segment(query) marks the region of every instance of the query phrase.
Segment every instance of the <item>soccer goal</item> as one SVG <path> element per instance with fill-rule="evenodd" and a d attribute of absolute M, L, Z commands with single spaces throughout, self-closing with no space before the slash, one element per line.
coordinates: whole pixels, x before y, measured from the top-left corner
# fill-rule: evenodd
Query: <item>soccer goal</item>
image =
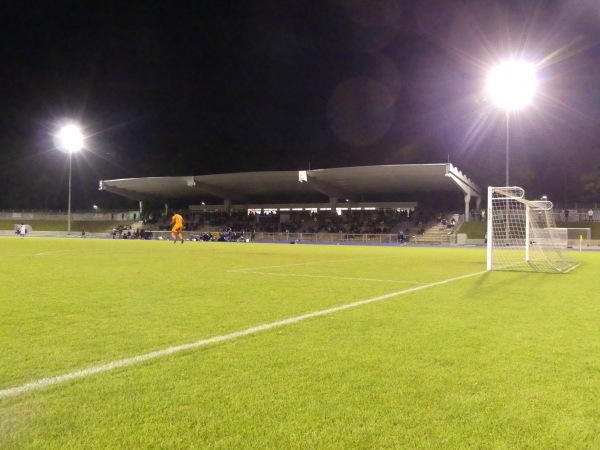
<path fill-rule="evenodd" d="M 527 200 L 524 196 L 524 189 L 517 187 L 488 187 L 487 257 L 487 270 L 504 270 L 542 272 L 565 272 L 570 270 L 578 264 L 568 257 L 569 231 L 565 228 L 557 228 L 554 219 L 552 202 L 545 200 Z"/>

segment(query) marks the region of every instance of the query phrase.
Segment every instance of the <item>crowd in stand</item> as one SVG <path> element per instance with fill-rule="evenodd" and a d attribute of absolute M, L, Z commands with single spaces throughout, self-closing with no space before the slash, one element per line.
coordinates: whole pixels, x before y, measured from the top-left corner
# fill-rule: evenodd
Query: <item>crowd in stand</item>
<path fill-rule="evenodd" d="M 113 239 L 151 239 L 152 235 L 151 231 L 147 231 L 146 229 L 138 227 L 133 230 L 131 225 L 122 225 L 112 229 L 112 233 L 111 234 Z"/>
<path fill-rule="evenodd" d="M 193 232 L 207 229 L 218 230 L 223 233 L 230 231 L 237 233 L 249 232 L 253 231 L 257 232 L 322 233 L 373 234 L 395 234 L 401 230 L 407 236 L 414 234 L 423 234 L 426 224 L 435 220 L 434 212 L 416 208 L 412 211 L 391 209 L 365 210 L 343 210 L 341 216 L 335 211 L 328 210 L 278 211 L 263 211 L 259 213 L 243 211 L 222 212 L 218 211 L 205 212 L 195 211 L 182 212 L 184 220 L 184 231 Z M 145 227 L 155 230 L 164 231 L 171 231 L 171 215 L 155 211 L 141 216 Z"/>

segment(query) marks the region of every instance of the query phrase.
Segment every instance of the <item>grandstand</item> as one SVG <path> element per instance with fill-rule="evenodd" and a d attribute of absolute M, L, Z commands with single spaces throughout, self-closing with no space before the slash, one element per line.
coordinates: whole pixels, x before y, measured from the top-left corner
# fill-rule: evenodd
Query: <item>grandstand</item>
<path fill-rule="evenodd" d="M 265 226 L 261 231 L 269 232 L 298 231 L 311 234 L 320 231 L 354 233 L 365 233 L 374 232 L 396 234 L 399 224 L 393 229 L 356 229 L 347 223 L 354 212 L 375 210 L 404 211 L 410 216 L 433 196 L 452 196 L 456 204 L 464 203 L 464 213 L 456 215 L 460 222 L 470 220 L 472 208 L 479 212 L 481 205 L 480 187 L 450 163 L 441 164 L 368 166 L 298 171 L 255 172 L 191 176 L 138 178 L 100 181 L 100 189 L 140 202 L 140 217 L 149 211 L 144 211 L 144 204 L 164 203 L 164 216 L 168 215 L 169 203 L 187 202 L 192 219 L 208 213 L 231 213 L 242 212 L 247 215 L 256 214 L 265 219 L 265 214 L 276 213 L 285 226 L 271 227 Z M 324 230 L 312 230 L 308 227 L 290 230 L 290 217 L 298 216 L 300 211 L 313 214 L 329 212 L 331 216 Z M 417 219 L 415 238 L 428 232 L 430 217 Z M 425 242 L 447 242 L 449 233 L 443 229 L 443 239 L 439 239 L 431 234 L 417 238 Z M 344 216 L 345 227 L 337 223 L 336 216 Z M 242 230 L 248 227 L 238 227 Z"/>
<path fill-rule="evenodd" d="M 426 193 L 454 193 L 464 200 L 464 217 L 468 220 L 474 201 L 476 210 L 480 209 L 481 191 L 475 183 L 450 163 L 440 164 L 406 165 L 388 165 L 353 167 L 299 171 L 256 172 L 190 176 L 137 178 L 99 181 L 100 189 L 140 202 L 142 211 L 144 201 L 164 201 L 167 209 L 169 201 L 188 201 L 190 210 L 210 210 L 225 211 L 289 207 L 294 208 L 338 208 L 342 204 L 347 207 L 414 207 L 419 197 Z M 397 205 L 398 201 L 406 204 Z"/>

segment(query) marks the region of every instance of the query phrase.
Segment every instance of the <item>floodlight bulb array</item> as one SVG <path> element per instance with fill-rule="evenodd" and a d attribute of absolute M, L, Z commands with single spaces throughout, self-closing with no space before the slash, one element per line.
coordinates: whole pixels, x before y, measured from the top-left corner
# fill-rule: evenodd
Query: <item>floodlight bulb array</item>
<path fill-rule="evenodd" d="M 75 125 L 71 124 L 72 125 L 67 125 L 62 128 L 57 136 L 60 143 L 60 147 L 67 152 L 71 153 L 80 151 L 83 147 L 84 142 L 84 138 L 79 127 Z"/>
<path fill-rule="evenodd" d="M 487 90 L 496 105 L 508 111 L 521 109 L 531 102 L 537 87 L 537 83 L 534 65 L 523 61 L 508 61 L 497 66 L 491 71 L 487 81 Z"/>

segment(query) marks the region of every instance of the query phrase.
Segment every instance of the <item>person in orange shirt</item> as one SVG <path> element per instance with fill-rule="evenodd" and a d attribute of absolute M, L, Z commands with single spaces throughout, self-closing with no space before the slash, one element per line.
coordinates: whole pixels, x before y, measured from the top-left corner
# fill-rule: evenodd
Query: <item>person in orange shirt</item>
<path fill-rule="evenodd" d="M 172 218 L 172 225 L 173 225 L 171 233 L 175 244 L 177 241 L 177 234 L 181 240 L 182 245 L 184 241 L 184 239 L 182 234 L 183 224 L 183 218 L 180 214 L 176 213 L 175 213 Z"/>

